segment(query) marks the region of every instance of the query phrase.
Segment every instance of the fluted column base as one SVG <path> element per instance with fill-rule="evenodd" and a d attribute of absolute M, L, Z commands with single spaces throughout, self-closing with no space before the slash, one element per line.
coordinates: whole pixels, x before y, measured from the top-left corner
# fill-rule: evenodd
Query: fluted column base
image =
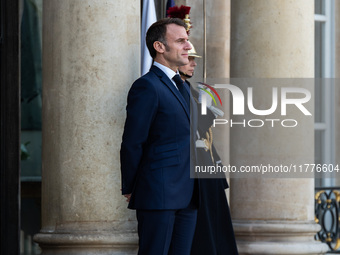
<path fill-rule="evenodd" d="M 65 255 L 133 255 L 137 254 L 138 246 L 138 238 L 137 233 L 127 233 L 119 232 L 111 233 L 107 232 L 79 233 L 47 233 L 41 232 L 34 237 L 35 242 L 38 242 L 43 251 L 41 255 L 51 255 L 49 254 Z"/>
<path fill-rule="evenodd" d="M 240 255 L 250 254 L 255 255 L 271 254 L 280 255 L 296 254 L 303 255 L 310 255 L 323 254 L 328 251 L 328 246 L 325 244 L 314 240 L 314 235 L 320 230 L 320 226 L 312 222 L 302 222 L 274 221 L 239 221 L 235 220 L 233 223 L 239 251 Z"/>

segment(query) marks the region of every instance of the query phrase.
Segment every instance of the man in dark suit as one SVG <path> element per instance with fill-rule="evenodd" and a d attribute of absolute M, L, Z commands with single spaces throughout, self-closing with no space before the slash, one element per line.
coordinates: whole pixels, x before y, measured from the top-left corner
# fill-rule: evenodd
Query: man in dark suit
<path fill-rule="evenodd" d="M 167 18 L 154 23 L 147 32 L 146 41 L 150 53 L 154 63 L 149 72 L 135 81 L 130 90 L 128 96 L 127 115 L 121 148 L 122 194 L 129 200 L 129 209 L 136 209 L 138 224 L 139 246 L 139 255 L 189 255 L 195 228 L 197 213 L 197 207 L 194 189 L 194 179 L 190 179 L 190 89 L 181 82 L 172 79 L 178 72 L 178 67 L 189 63 L 188 58 L 188 52 L 191 48 L 186 31 L 186 26 L 182 20 Z"/>

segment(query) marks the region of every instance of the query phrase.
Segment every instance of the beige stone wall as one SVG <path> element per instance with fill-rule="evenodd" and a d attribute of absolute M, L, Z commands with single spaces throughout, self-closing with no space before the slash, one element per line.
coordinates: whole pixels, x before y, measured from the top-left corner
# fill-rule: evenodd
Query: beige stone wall
<path fill-rule="evenodd" d="M 207 50 L 205 58 L 196 60 L 198 64 L 195 75 L 196 80 L 197 78 L 203 79 L 203 70 L 204 62 L 206 62 L 206 73 L 208 78 L 225 78 L 229 77 L 230 51 L 230 0 L 224 1 L 219 1 L 215 0 L 211 1 L 206 1 L 206 14 L 204 17 L 203 8 L 203 1 L 185 0 L 175 2 L 179 5 L 184 4 L 191 7 L 190 16 L 193 26 L 190 33 L 190 40 L 194 45 L 199 55 L 203 56 L 204 52 L 204 19 L 206 19 L 206 44 Z"/>

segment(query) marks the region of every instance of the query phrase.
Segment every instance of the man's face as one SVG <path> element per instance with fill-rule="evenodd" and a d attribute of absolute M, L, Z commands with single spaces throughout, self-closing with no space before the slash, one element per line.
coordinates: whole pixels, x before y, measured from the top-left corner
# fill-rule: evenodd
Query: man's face
<path fill-rule="evenodd" d="M 181 72 L 190 77 L 192 77 L 194 73 L 194 70 L 197 65 L 197 63 L 195 61 L 195 57 L 189 56 L 188 59 L 189 59 L 189 63 L 183 66 L 181 66 L 178 68 L 180 72 Z"/>
<path fill-rule="evenodd" d="M 169 67 L 174 70 L 177 70 L 177 67 L 185 65 L 189 63 L 188 56 L 188 52 L 191 48 L 191 47 L 188 41 L 188 36 L 186 31 L 184 27 L 174 24 L 168 24 L 165 37 L 166 39 L 166 47 L 163 56 Z"/>

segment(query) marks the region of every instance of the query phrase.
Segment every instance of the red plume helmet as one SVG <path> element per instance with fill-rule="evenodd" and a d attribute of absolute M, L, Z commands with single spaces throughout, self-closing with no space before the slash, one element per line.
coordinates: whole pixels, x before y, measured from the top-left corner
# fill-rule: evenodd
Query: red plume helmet
<path fill-rule="evenodd" d="M 191 7 L 182 5 L 180 7 L 176 6 L 170 7 L 167 11 L 167 17 L 172 18 L 179 18 L 183 20 L 186 23 L 187 27 L 187 32 L 189 36 L 189 31 L 192 26 L 190 20 L 189 15 Z"/>

